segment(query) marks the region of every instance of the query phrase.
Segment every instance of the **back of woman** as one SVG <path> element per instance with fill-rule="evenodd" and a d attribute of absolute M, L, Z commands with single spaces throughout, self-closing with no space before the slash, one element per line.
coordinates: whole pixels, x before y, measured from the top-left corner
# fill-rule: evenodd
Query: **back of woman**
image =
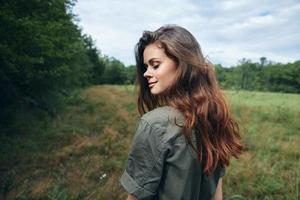
<path fill-rule="evenodd" d="M 213 66 L 204 59 L 199 44 L 189 31 L 179 26 L 173 25 L 166 25 L 153 32 L 145 31 L 136 46 L 137 75 L 138 97 L 137 103 L 141 118 L 135 134 L 125 169 L 120 181 L 125 190 L 129 193 L 128 199 L 155 199 L 190 200 L 222 199 L 222 177 L 225 173 L 225 167 L 229 165 L 230 156 L 237 157 L 242 151 L 238 126 L 231 116 L 225 97 L 216 80 Z"/>

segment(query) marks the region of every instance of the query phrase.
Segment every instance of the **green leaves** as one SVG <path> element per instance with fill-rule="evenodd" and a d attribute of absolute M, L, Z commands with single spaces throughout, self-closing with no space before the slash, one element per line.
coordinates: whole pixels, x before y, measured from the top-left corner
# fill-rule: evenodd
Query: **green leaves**
<path fill-rule="evenodd" d="M 54 109 L 62 90 L 66 91 L 89 84 L 91 74 L 94 66 L 100 63 L 97 49 L 93 45 L 92 47 L 86 46 L 81 31 L 73 21 L 73 15 L 70 11 L 74 1 L 64 0 L 51 0 L 47 1 L 35 0 L 12 0 L 1 3 L 0 12 L 0 22 L 1 26 L 0 35 L 0 89 L 1 93 L 0 106 L 4 108 L 16 104 L 20 104 L 31 106 L 26 99 L 31 99 L 41 108 L 46 108 L 47 111 Z M 89 56 L 92 50 L 93 55 Z"/>
<path fill-rule="evenodd" d="M 267 61 L 265 57 L 261 57 L 261 63 L 255 63 L 250 60 L 243 59 L 240 64 L 234 67 L 228 68 L 224 68 L 220 65 L 215 66 L 216 70 L 216 74 L 221 86 L 227 89 L 237 89 L 257 91 L 270 91 L 279 92 L 300 93 L 300 61 L 295 62 L 286 64 L 274 63 Z"/>

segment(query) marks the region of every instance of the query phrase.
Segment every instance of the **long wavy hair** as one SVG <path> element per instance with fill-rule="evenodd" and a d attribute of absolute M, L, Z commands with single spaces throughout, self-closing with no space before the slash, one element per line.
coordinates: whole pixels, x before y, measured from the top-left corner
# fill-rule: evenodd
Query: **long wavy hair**
<path fill-rule="evenodd" d="M 184 28 L 176 25 L 165 25 L 154 31 L 144 31 L 142 36 L 139 40 L 135 47 L 135 52 L 137 72 L 137 77 L 136 82 L 138 90 L 138 97 L 137 102 L 139 112 L 141 115 L 158 107 L 166 105 L 172 106 L 182 113 L 185 119 L 183 126 L 183 133 L 188 143 L 198 155 L 198 159 L 204 163 L 204 172 L 210 174 L 219 166 L 228 166 L 231 155 L 237 158 L 241 154 L 243 149 L 238 125 L 231 115 L 226 98 L 216 79 L 214 67 L 203 55 L 200 46 L 194 36 Z M 174 81 L 163 95 L 152 95 L 148 86 L 147 80 L 143 75 L 146 70 L 143 53 L 147 45 L 158 42 L 164 50 L 165 54 L 177 64 L 177 69 Z M 196 148 L 192 142 L 193 129 L 196 139 Z"/>

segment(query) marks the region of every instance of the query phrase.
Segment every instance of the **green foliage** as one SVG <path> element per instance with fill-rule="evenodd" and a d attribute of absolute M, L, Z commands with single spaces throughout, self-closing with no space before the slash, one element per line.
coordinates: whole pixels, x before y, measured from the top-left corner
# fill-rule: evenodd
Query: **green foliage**
<path fill-rule="evenodd" d="M 118 60 L 114 58 L 110 58 L 106 57 L 105 61 L 106 63 L 104 72 L 101 79 L 101 83 L 110 84 L 124 84 L 125 80 L 126 82 L 126 77 L 125 68 L 124 64 Z"/>
<path fill-rule="evenodd" d="M 127 76 L 126 84 L 133 84 L 135 83 L 136 75 L 136 67 L 135 65 L 131 65 L 127 67 L 126 68 L 126 78 Z"/>
<path fill-rule="evenodd" d="M 215 66 L 217 78 L 223 88 L 228 89 L 234 89 L 256 91 L 268 91 L 281 92 L 296 93 L 300 93 L 300 60 L 293 63 L 283 64 L 277 63 L 273 63 L 269 61 L 264 57 L 260 58 L 260 63 L 254 63 L 250 60 L 242 59 L 239 65 L 231 68 L 224 68 L 220 65 Z"/>
<path fill-rule="evenodd" d="M 0 32 L 0 89 L 1 92 L 0 105 L 2 109 L 0 113 L 0 128 L 4 128 L 13 123 L 16 117 L 16 112 L 23 107 L 28 107 L 29 109 L 39 109 L 45 111 L 52 116 L 56 116 L 61 107 L 66 96 L 70 95 L 72 90 L 89 85 L 98 83 L 104 69 L 104 64 L 99 57 L 99 53 L 94 44 L 90 36 L 82 35 L 80 30 L 73 21 L 74 17 L 71 11 L 74 1 L 68 0 L 52 0 L 48 1 L 32 0 L 11 0 L 11 1 L 0 1 L 0 23 L 1 27 Z"/>
<path fill-rule="evenodd" d="M 105 61 L 103 57 L 99 57 L 100 53 L 98 49 L 95 47 L 95 43 L 91 37 L 92 36 L 84 35 L 83 38 L 84 43 L 87 50 L 87 54 L 92 65 L 92 67 L 90 77 L 90 82 L 93 84 L 97 84 L 101 83 L 101 77 L 104 71 L 105 67 Z"/>
<path fill-rule="evenodd" d="M 270 89 L 271 91 L 290 92 L 295 93 L 299 93 L 300 91 L 300 61 L 295 61 L 297 62 L 287 64 L 287 65 L 283 66 L 279 64 L 274 65 L 270 66 L 267 70 L 267 80 L 269 81 Z"/>

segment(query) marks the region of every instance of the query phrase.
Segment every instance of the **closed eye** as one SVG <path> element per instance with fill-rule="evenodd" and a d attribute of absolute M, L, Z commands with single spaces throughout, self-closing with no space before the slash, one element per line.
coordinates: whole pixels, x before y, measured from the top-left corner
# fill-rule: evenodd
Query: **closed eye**
<path fill-rule="evenodd" d="M 157 65 L 153 66 L 153 69 L 157 69 L 159 66 L 160 65 Z"/>

